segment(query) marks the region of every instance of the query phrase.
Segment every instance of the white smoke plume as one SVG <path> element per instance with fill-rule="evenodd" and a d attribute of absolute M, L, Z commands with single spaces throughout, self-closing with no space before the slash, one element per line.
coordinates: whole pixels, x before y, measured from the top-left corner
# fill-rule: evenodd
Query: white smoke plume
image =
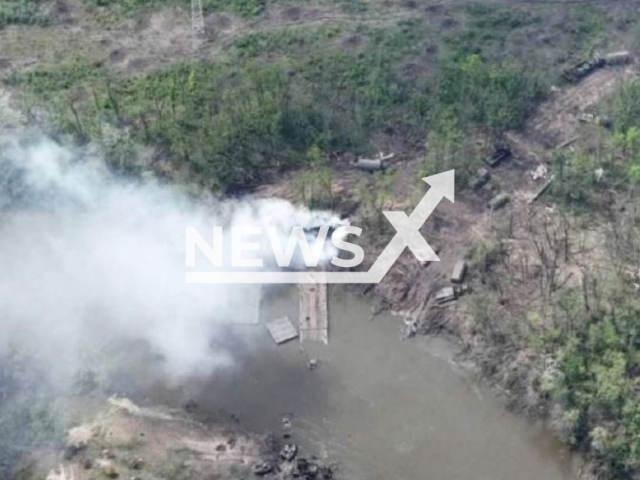
<path fill-rule="evenodd" d="M 207 204 L 195 202 L 178 189 L 155 183 L 123 180 L 109 173 L 100 160 L 86 157 L 45 139 L 25 146 L 15 143 L 0 150 L 0 349 L 17 344 L 61 373 L 73 373 L 86 351 L 98 348 L 109 339 L 143 343 L 164 362 L 166 373 L 172 378 L 207 372 L 214 368 L 232 364 L 234 352 L 227 351 L 222 340 L 224 323 L 243 313 L 237 309 L 246 303 L 247 288 L 221 285 L 191 285 L 185 283 L 185 226 L 194 226 L 201 232 L 212 232 L 212 225 L 276 225 L 286 234 L 295 225 L 335 224 L 339 220 L 326 212 L 316 214 L 281 200 L 211 202 Z"/>

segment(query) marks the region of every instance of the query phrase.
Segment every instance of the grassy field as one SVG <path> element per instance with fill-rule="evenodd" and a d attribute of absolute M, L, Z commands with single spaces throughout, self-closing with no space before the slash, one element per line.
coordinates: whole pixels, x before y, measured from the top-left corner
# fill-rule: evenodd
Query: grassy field
<path fill-rule="evenodd" d="M 148 74 L 129 76 L 115 75 L 78 58 L 13 73 L 9 83 L 29 95 L 29 105 L 43 114 L 51 132 L 72 134 L 77 141 L 106 143 L 103 126 L 111 137 L 113 129 L 125 132 L 133 143 L 151 143 L 163 150 L 172 161 L 215 189 L 258 183 L 272 172 L 302 165 L 308 149 L 315 145 L 324 151 L 351 151 L 359 155 L 371 151 L 374 143 L 392 129 L 396 138 L 436 135 L 450 136 L 470 131 L 495 140 L 504 130 L 518 128 L 549 88 L 549 76 L 541 73 L 549 68 L 558 72 L 557 59 L 548 58 L 547 63 L 525 62 L 514 52 L 497 55 L 503 48 L 500 39 L 529 27 L 535 20 L 524 13 L 517 15 L 472 6 L 453 11 L 455 31 L 435 30 L 430 18 L 366 22 L 327 21 L 316 25 L 252 31 L 231 41 L 223 58 L 183 63 Z M 115 164 L 125 167 L 131 150 L 108 152 Z M 476 39 L 488 24 L 498 24 L 500 32 L 480 42 Z M 455 166 L 465 169 L 463 158 Z"/>

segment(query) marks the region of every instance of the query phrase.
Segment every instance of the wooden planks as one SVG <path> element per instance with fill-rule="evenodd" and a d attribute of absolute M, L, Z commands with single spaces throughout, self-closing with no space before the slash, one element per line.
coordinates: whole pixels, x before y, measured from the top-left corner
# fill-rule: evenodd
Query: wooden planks
<path fill-rule="evenodd" d="M 327 284 L 300 284 L 300 318 L 299 325 L 301 341 L 313 341 L 322 342 L 328 345 L 328 320 L 327 297 Z"/>
<path fill-rule="evenodd" d="M 292 323 L 287 316 L 267 322 L 265 325 L 275 343 L 279 345 L 285 343 L 298 337 L 298 333 Z"/>

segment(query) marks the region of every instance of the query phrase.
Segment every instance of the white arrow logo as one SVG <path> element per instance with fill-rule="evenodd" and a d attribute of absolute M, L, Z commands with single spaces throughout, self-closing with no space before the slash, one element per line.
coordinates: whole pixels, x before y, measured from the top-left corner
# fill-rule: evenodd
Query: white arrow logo
<path fill-rule="evenodd" d="M 367 272 L 323 272 L 319 271 L 301 272 L 186 272 L 186 283 L 280 283 L 284 284 L 303 283 L 379 283 L 400 256 L 407 246 L 419 261 L 439 261 L 438 257 L 421 234 L 419 230 L 433 212 L 443 197 L 454 203 L 455 183 L 454 169 L 442 173 L 423 178 L 430 188 L 409 216 L 401 211 L 389 211 L 383 212 L 397 232 L 390 242 Z"/>

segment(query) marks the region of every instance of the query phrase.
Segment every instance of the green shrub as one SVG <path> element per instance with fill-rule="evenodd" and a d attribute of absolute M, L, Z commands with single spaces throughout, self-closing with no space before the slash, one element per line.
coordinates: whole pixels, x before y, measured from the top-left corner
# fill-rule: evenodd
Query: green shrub
<path fill-rule="evenodd" d="M 573 412 L 573 436 L 578 445 L 588 446 L 612 473 L 624 476 L 640 466 L 640 443 L 640 399 L 636 393 L 637 385 L 640 380 L 638 368 L 640 364 L 637 352 L 640 345 L 640 308 L 625 300 L 617 302 L 616 313 L 592 322 L 582 322 L 575 334 L 565 338 L 565 342 L 559 351 L 559 374 L 553 390 L 554 396 L 566 412 Z"/>
<path fill-rule="evenodd" d="M 46 0 L 3 0 L 0 4 L 0 28 L 10 25 L 46 25 L 49 21 L 49 17 L 43 11 L 42 7 Z"/>
<path fill-rule="evenodd" d="M 111 79 L 107 71 L 81 61 L 67 62 L 13 75 L 12 81 L 26 91 L 36 113 L 43 115 L 54 132 L 74 135 L 80 141 L 92 141 L 102 144 L 115 166 L 129 171 L 134 143 L 151 143 L 163 149 L 174 163 L 211 188 L 232 188 L 254 184 L 275 172 L 304 165 L 306 152 L 313 144 L 326 151 L 350 151 L 356 154 L 371 154 L 371 142 L 381 132 L 389 130 L 398 136 L 420 136 L 431 130 L 430 143 L 442 144 L 447 158 L 437 160 L 464 173 L 473 170 L 478 154 L 466 145 L 447 148 L 480 126 L 487 135 L 498 135 L 503 130 L 520 126 L 544 90 L 539 77 L 522 66 L 495 64 L 478 55 L 449 54 L 440 58 L 439 75 L 430 80 L 402 77 L 400 67 L 424 34 L 425 26 L 416 21 L 402 21 L 390 26 L 357 27 L 357 35 L 366 36 L 360 48 L 346 49 L 339 42 L 345 25 L 324 25 L 316 29 L 289 29 L 251 34 L 235 41 L 228 62 L 203 62 L 172 66 L 164 70 L 126 79 Z M 126 142 L 111 142 L 113 129 L 121 129 Z M 154 0 L 125 0 L 139 4 Z M 269 54 L 269 62 L 264 61 L 264 53 Z"/>
<path fill-rule="evenodd" d="M 622 83 L 615 96 L 613 101 L 614 107 L 614 127 L 617 132 L 626 132 L 629 128 L 636 127 L 640 127 L 640 80 L 635 79 L 629 82 Z"/>
<path fill-rule="evenodd" d="M 203 0 L 203 8 L 207 11 L 228 11 L 244 17 L 253 17 L 258 15 L 262 12 L 266 5 L 266 0 Z"/>
<path fill-rule="evenodd" d="M 203 0 L 203 9 L 205 12 L 214 11 L 222 11 L 234 13 L 240 16 L 247 17 L 253 17 L 259 15 L 266 5 L 266 0 Z M 189 11 L 191 3 L 187 0 L 88 0 L 81 0 L 87 4 L 102 7 L 116 7 L 126 12 L 129 12 L 145 8 L 162 6 L 183 8 Z"/>
<path fill-rule="evenodd" d="M 463 127 L 478 127 L 494 133 L 509 129 L 520 128 L 536 104 L 543 98 L 546 88 L 542 80 L 535 72 L 531 72 L 523 65 L 491 65 L 476 54 L 464 56 L 451 56 L 444 62 L 442 75 L 437 85 L 436 94 L 439 101 L 439 108 L 432 113 L 436 116 L 441 116 L 449 112 L 455 116 Z"/>

